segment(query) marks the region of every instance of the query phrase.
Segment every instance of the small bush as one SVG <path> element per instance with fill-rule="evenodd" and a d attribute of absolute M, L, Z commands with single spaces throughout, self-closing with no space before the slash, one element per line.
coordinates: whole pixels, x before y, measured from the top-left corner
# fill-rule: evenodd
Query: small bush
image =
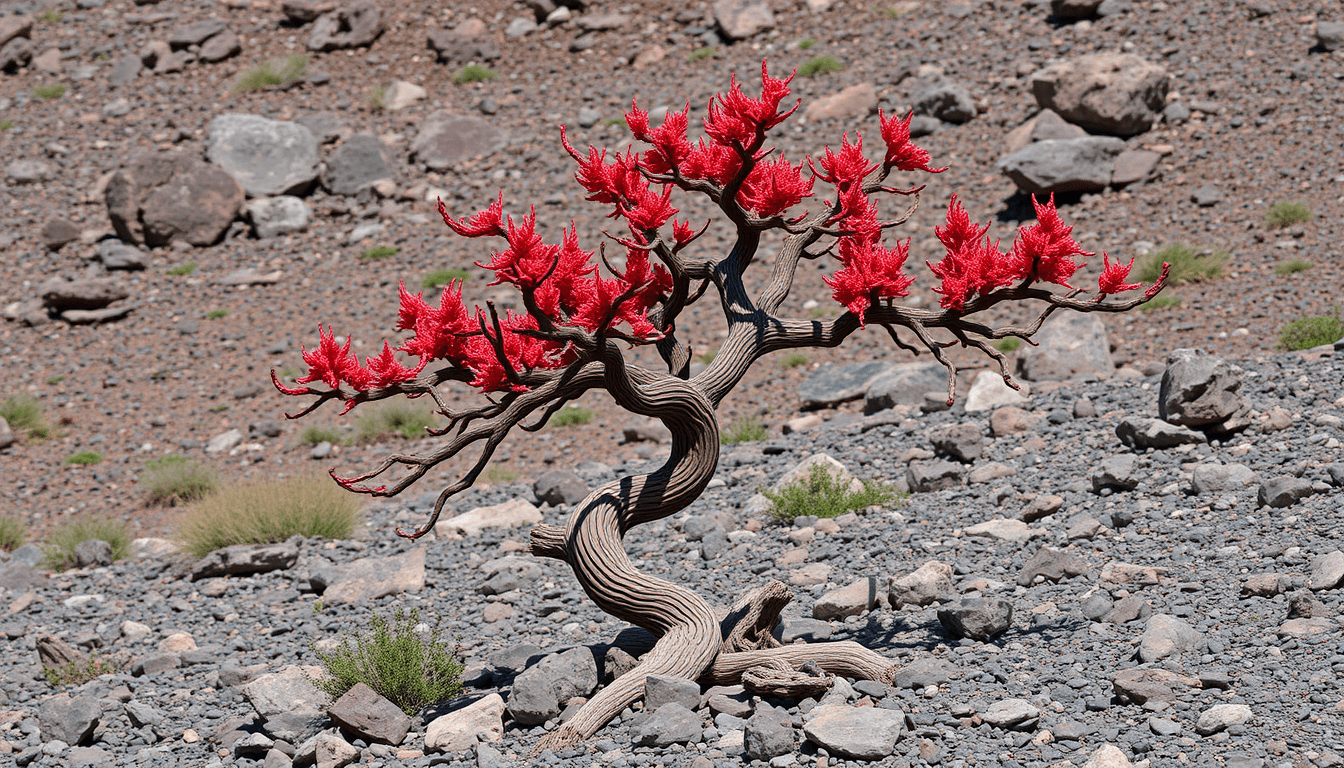
<path fill-rule="evenodd" d="M 1020 348 L 1022 342 L 1020 338 L 1016 337 L 1006 337 L 993 342 L 992 346 L 1001 353 L 1008 354 L 1013 352 Z"/>
<path fill-rule="evenodd" d="M 712 363 L 716 357 L 718 349 L 716 347 L 696 356 L 696 360 L 705 365 L 708 365 Z"/>
<path fill-rule="evenodd" d="M 1156 296 L 1138 307 L 1142 311 L 1146 312 L 1177 307 L 1181 305 L 1181 297 L 1164 293 Z"/>
<path fill-rule="evenodd" d="M 766 429 L 759 419 L 754 417 L 749 417 L 733 421 L 727 428 L 721 432 L 721 441 L 726 444 L 731 444 L 763 440 L 767 435 Z"/>
<path fill-rule="evenodd" d="M 184 456 L 171 454 L 149 461 L 140 481 L 145 487 L 149 503 L 169 506 L 196 501 L 203 498 L 218 486 L 218 475 L 214 470 Z"/>
<path fill-rule="evenodd" d="M 310 425 L 304 429 L 299 438 L 301 443 L 312 445 L 316 445 L 324 442 L 334 444 L 342 444 L 344 441 L 342 436 L 336 429 L 329 427 L 323 427 L 315 425 Z"/>
<path fill-rule="evenodd" d="M 236 544 L 262 544 L 283 541 L 294 535 L 332 539 L 348 539 L 358 524 L 359 514 L 356 498 L 325 477 L 315 476 L 227 486 L 199 501 L 190 508 L 179 529 L 186 549 L 199 558 L 217 549 Z"/>
<path fill-rule="evenodd" d="M 693 62 L 713 57 L 717 55 L 717 48 L 713 46 L 704 46 L 691 51 L 687 56 L 687 60 Z"/>
<path fill-rule="evenodd" d="M 780 360 L 780 367 L 787 369 L 791 369 L 800 366 L 805 365 L 810 361 L 806 354 L 799 352 L 794 352 L 785 355 Z"/>
<path fill-rule="evenodd" d="M 42 548 L 45 555 L 44 563 L 54 570 L 61 571 L 73 566 L 75 561 L 74 554 L 75 548 L 81 543 L 88 540 L 102 540 L 111 546 L 113 560 L 120 560 L 129 556 L 131 537 L 124 523 L 118 520 L 93 517 L 81 517 L 55 528 Z"/>
<path fill-rule="evenodd" d="M 392 246 L 377 246 L 372 248 L 365 250 L 362 255 L 365 260 L 376 260 L 386 258 L 399 254 L 399 248 Z"/>
<path fill-rule="evenodd" d="M 0 551 L 11 552 L 24 545 L 27 539 L 27 525 L 23 519 L 7 515 L 0 515 Z"/>
<path fill-rule="evenodd" d="M 895 491 L 875 483 L 865 482 L 861 491 L 854 491 L 842 483 L 823 466 L 814 464 L 807 479 L 801 479 L 786 486 L 777 492 L 766 489 L 761 491 L 772 504 L 772 514 L 776 520 L 787 523 L 799 516 L 813 515 L 824 518 L 833 518 L 845 513 L 888 502 L 898 497 Z"/>
<path fill-rule="evenodd" d="M 98 464 L 102 462 L 105 457 L 100 452 L 94 451 L 79 451 L 67 457 L 63 462 L 68 465 L 81 465 L 85 466 Z"/>
<path fill-rule="evenodd" d="M 464 281 L 470 277 L 469 270 L 460 267 L 436 270 L 424 276 L 421 281 L 422 288 L 430 289 L 442 286 L 448 285 L 455 280 L 460 280 Z"/>
<path fill-rule="evenodd" d="M 64 381 L 66 377 L 63 375 L 55 375 L 47 379 L 47 385 L 54 385 Z"/>
<path fill-rule="evenodd" d="M 329 653 L 317 652 L 318 657 L 326 667 L 326 673 L 312 682 L 335 702 L 359 682 L 364 684 L 412 716 L 426 707 L 457 696 L 462 690 L 461 676 L 464 666 L 456 659 L 455 647 L 444 642 L 438 620 L 422 631 L 420 615 L 415 608 L 407 612 L 399 608 L 390 622 L 377 614 L 373 615 L 369 632 L 356 636 L 346 633 L 341 645 Z"/>
<path fill-rule="evenodd" d="M 1312 219 L 1313 215 L 1309 207 L 1300 202 L 1280 201 L 1271 205 L 1266 214 L 1265 222 L 1267 227 L 1272 229 L 1285 228 L 1298 223 L 1304 223 Z"/>
<path fill-rule="evenodd" d="M 224 309 L 216 309 L 210 311 L 206 314 L 206 318 L 212 320 L 217 319 L 221 319 L 229 315 L 229 311 Z"/>
<path fill-rule="evenodd" d="M 1170 264 L 1168 283 L 1172 285 L 1209 280 L 1222 276 L 1224 267 L 1229 257 L 1226 251 L 1219 249 L 1198 249 L 1183 243 L 1175 243 L 1149 255 L 1141 262 L 1137 280 L 1147 283 L 1153 283 L 1160 275 L 1163 262 Z"/>
<path fill-rule="evenodd" d="M 492 464 L 486 469 L 485 474 L 486 481 L 492 484 L 502 484 L 514 482 L 519 479 L 520 473 L 513 469 L 503 466 Z"/>
<path fill-rule="evenodd" d="M 1344 337 L 1344 322 L 1337 314 L 1323 316 L 1303 318 L 1288 323 L 1281 332 L 1278 343 L 1279 348 L 1291 351 L 1303 350 L 1332 343 Z"/>
<path fill-rule="evenodd" d="M 570 405 L 563 408 L 553 414 L 548 423 L 551 427 L 563 427 L 583 425 L 589 423 L 594 415 L 593 411 L 582 407 Z"/>
<path fill-rule="evenodd" d="M 0 405 L 0 418 L 4 418 L 12 430 L 23 433 L 29 438 L 44 439 L 51 436 L 51 429 L 45 418 L 42 407 L 36 398 L 24 392 L 5 399 Z"/>
<path fill-rule="evenodd" d="M 833 73 L 842 71 L 844 68 L 843 64 L 835 58 L 828 56 L 820 56 L 809 60 L 801 65 L 798 70 L 799 75 L 805 77 L 811 77 L 816 75 Z"/>
<path fill-rule="evenodd" d="M 81 685 L 101 675 L 118 672 L 120 666 L 112 660 L 95 654 L 84 660 L 79 660 L 54 668 L 44 666 L 43 670 L 45 678 L 51 687 L 56 688 L 68 685 Z"/>
<path fill-rule="evenodd" d="M 356 424 L 357 441 L 361 443 L 372 443 L 396 437 L 407 439 L 418 439 L 426 436 L 425 428 L 435 423 L 428 407 L 409 403 L 392 403 L 377 409 L 368 411 L 360 417 Z"/>
<path fill-rule="evenodd" d="M 292 54 L 282 60 L 273 60 L 260 63 L 244 71 L 232 90 L 237 94 L 261 89 L 271 86 L 285 85 L 295 81 L 302 77 L 309 62 L 309 56 L 305 54 Z"/>
<path fill-rule="evenodd" d="M 192 274 L 196 268 L 196 264 L 192 262 L 183 262 L 165 270 L 165 274 L 172 276 L 186 276 Z"/>
<path fill-rule="evenodd" d="M 817 42 L 814 38 L 806 38 L 798 42 L 798 48 L 801 50 L 808 50 L 814 47 Z"/>
<path fill-rule="evenodd" d="M 463 67 L 456 72 L 453 77 L 454 84 L 464 84 L 489 81 L 498 77 L 498 73 L 484 66 L 474 64 L 470 64 Z"/>
<path fill-rule="evenodd" d="M 370 107 L 375 110 L 382 110 L 386 109 L 386 86 L 374 86 L 369 90 L 367 102 Z"/>
<path fill-rule="evenodd" d="M 48 23 L 58 23 L 63 20 L 63 13 L 55 10 L 48 10 L 38 16 L 38 20 Z"/>
<path fill-rule="evenodd" d="M 32 93 L 35 98 L 46 100 L 52 100 L 62 97 L 66 91 L 66 87 L 60 83 L 53 83 L 34 87 Z"/>
<path fill-rule="evenodd" d="M 3 120 L 0 120 L 0 131 L 6 131 L 10 129 L 15 125 L 15 121 L 11 119 L 7 119 Z"/>
<path fill-rule="evenodd" d="M 1313 267 L 1312 262 L 1299 259 L 1293 259 L 1278 264 L 1275 268 L 1275 273 L 1279 275 L 1286 275 L 1295 274 L 1307 271 Z"/>

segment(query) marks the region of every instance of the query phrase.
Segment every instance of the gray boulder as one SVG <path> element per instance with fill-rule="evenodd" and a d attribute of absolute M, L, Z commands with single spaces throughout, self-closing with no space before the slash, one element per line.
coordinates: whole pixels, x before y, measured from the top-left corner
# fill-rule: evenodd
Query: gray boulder
<path fill-rule="evenodd" d="M 1139 658 L 1147 664 L 1160 660 L 1180 651 L 1196 649 L 1203 641 L 1202 635 L 1191 625 L 1179 618 L 1166 614 L 1156 614 L 1151 616 L 1140 639 Z"/>
<path fill-rule="evenodd" d="M 410 728 L 411 720 L 400 708 L 361 682 L 356 684 L 328 708 L 328 714 L 334 722 L 349 734 L 369 742 L 399 745 Z"/>
<path fill-rule="evenodd" d="M 1184 427 L 1168 423 L 1159 419 L 1136 418 L 1123 420 L 1116 428 L 1116 434 L 1123 444 L 1130 447 L 1166 449 L 1188 444 L 1201 444 L 1207 441 L 1204 435 Z"/>
<path fill-rule="evenodd" d="M 891 369 L 890 364 L 883 361 L 868 361 L 870 362 L 843 364 L 824 364 L 816 370 L 799 386 L 798 394 L 805 407 L 828 407 L 864 396 L 870 384 Z"/>
<path fill-rule="evenodd" d="M 246 211 L 258 238 L 264 239 L 306 230 L 310 221 L 311 215 L 307 205 L 301 198 L 283 195 L 275 197 L 259 197 L 247 202 Z"/>
<path fill-rule="evenodd" d="M 1250 423 L 1250 406 L 1240 391 L 1245 373 L 1242 369 L 1197 349 L 1176 349 L 1169 356 L 1159 392 L 1159 416 L 1165 421 L 1202 430 L 1217 435 L 1225 435 L 1244 430 Z"/>
<path fill-rule="evenodd" d="M 264 731 L 273 738 L 286 740 L 292 744 L 300 744 L 317 730 L 326 719 L 324 708 L 329 698 L 311 682 L 306 671 L 302 667 L 288 666 L 278 672 L 261 675 L 244 686 L 244 694 L 264 723 Z"/>
<path fill-rule="evenodd" d="M 166 246 L 177 239 L 198 246 L 212 245 L 221 238 L 242 207 L 245 197 L 243 187 L 230 174 L 218 167 L 183 153 L 146 152 L 135 156 L 111 177 L 105 192 L 105 200 L 112 225 L 122 241 L 153 246 Z"/>
<path fill-rule="evenodd" d="M 696 681 L 672 676 L 655 674 L 647 677 L 645 685 L 645 710 L 650 711 L 658 711 L 664 704 L 677 703 L 689 710 L 695 710 L 700 704 L 700 686 Z"/>
<path fill-rule="evenodd" d="M 904 731 L 904 712 L 873 707 L 825 706 L 813 709 L 803 730 L 808 740 L 834 754 L 858 760 L 879 760 L 892 754 Z"/>
<path fill-rule="evenodd" d="M 360 0 L 347 7 L 339 8 L 323 14 L 314 22 L 306 44 L 309 51 L 323 52 L 368 46 L 380 36 L 384 28 L 381 11 L 377 4 L 368 0 Z"/>
<path fill-rule="evenodd" d="M 1137 459 L 1133 453 L 1123 453 L 1107 457 L 1092 473 L 1090 479 L 1093 491 L 1098 493 L 1104 489 L 1110 489 L 1114 491 L 1127 491 L 1135 489 L 1140 482 L 1140 478 L 1136 472 L 1137 466 Z"/>
<path fill-rule="evenodd" d="M 111 565 L 113 561 L 113 551 L 111 546 L 108 542 L 97 539 L 88 539 L 77 544 L 73 551 L 75 568 L 85 568 Z"/>
<path fill-rule="evenodd" d="M 941 80 L 937 80 L 918 86 L 912 97 L 913 110 L 915 114 L 929 116 L 948 123 L 959 124 L 968 122 L 978 114 L 975 101 L 968 90 L 962 85 Z"/>
<path fill-rule="evenodd" d="M 1079 374 L 1095 374 L 1100 378 L 1109 378 L 1115 370 L 1105 324 L 1097 315 L 1063 311 L 1051 317 L 1033 338 L 1039 346 L 1024 345 L 1017 356 L 1018 373 L 1028 380 L 1037 381 L 1047 380 L 1065 381 Z"/>
<path fill-rule="evenodd" d="M 411 146 L 411 152 L 415 159 L 433 170 L 441 171 L 449 169 L 464 160 L 491 154 L 503 148 L 508 142 L 508 132 L 477 117 L 457 115 L 439 111 L 425 117 L 418 133 Z"/>
<path fill-rule="evenodd" d="M 913 572 L 904 576 L 895 578 L 890 582 L 888 600 L 892 607 L 897 608 L 907 604 L 925 606 L 937 602 L 945 602 L 955 599 L 956 594 L 951 581 L 953 570 L 951 566 L 935 560 L 929 560 Z"/>
<path fill-rule="evenodd" d="M 1318 21 L 1316 31 L 1317 43 L 1319 47 L 1326 51 L 1333 52 L 1344 50 L 1344 21 Z"/>
<path fill-rule="evenodd" d="M 182 50 L 194 45 L 199 46 L 209 39 L 225 31 L 226 23 L 221 19 L 213 18 L 189 23 L 175 28 L 168 33 L 167 42 L 172 50 Z"/>
<path fill-rule="evenodd" d="M 310 130 L 299 123 L 273 120 L 255 115 L 228 113 L 216 117 L 210 124 L 207 154 L 208 159 L 237 179 L 249 196 L 301 195 L 310 190 L 318 175 L 318 143 Z"/>
<path fill-rule="evenodd" d="M 44 701 L 38 710 L 38 723 L 42 733 L 49 740 L 60 740 L 71 746 L 86 746 L 91 743 L 94 732 L 100 721 L 102 712 L 98 699 L 91 696 L 83 696 L 73 699 L 64 693 Z"/>
<path fill-rule="evenodd" d="M 589 494 L 589 489 L 586 483 L 572 471 L 564 470 L 554 470 L 543 475 L 534 482 L 533 487 L 534 492 L 539 502 L 553 505 L 568 504 L 574 504 L 584 499 Z"/>
<path fill-rule="evenodd" d="M 393 155 L 387 146 L 375 136 L 368 134 L 356 134 L 344 142 L 327 158 L 321 177 L 323 188 L 334 194 L 352 196 L 376 182 L 385 179 L 395 179 L 396 175 Z"/>
<path fill-rule="evenodd" d="M 589 696 L 599 683 L 597 665 L 592 652 L 584 646 L 549 656 L 516 676 L 508 700 L 508 709 L 514 720 L 523 725 L 539 725 L 559 714 L 564 703 L 577 696 Z"/>
<path fill-rule="evenodd" d="M 962 598 L 939 609 L 937 613 L 939 622 L 955 637 L 965 637 L 986 642 L 1007 631 L 1012 625 L 1013 606 L 1008 600 L 997 598 Z"/>
<path fill-rule="evenodd" d="M 762 704 L 747 721 L 744 730 L 744 747 L 747 754 L 753 760 L 768 761 L 778 756 L 793 752 L 797 741 L 790 716 L 784 711 Z"/>
<path fill-rule="evenodd" d="M 1125 148 L 1124 142 L 1113 137 L 1092 136 L 1083 138 L 1039 141 L 996 161 L 996 167 L 1013 181 L 1022 192 L 1034 194 L 1057 192 L 1093 192 L 1102 190 L 1109 184 L 1116 158 Z"/>
<path fill-rule="evenodd" d="M 1018 698 L 1011 698 L 995 702 L 979 715 L 982 720 L 994 727 L 1007 730 L 1032 730 L 1040 717 L 1041 711 L 1035 706 L 1026 700 Z"/>
<path fill-rule="evenodd" d="M 956 424 L 936 430 L 929 437 L 935 451 L 939 454 L 967 464 L 973 463 L 983 455 L 984 441 L 980 428 L 972 424 Z"/>
<path fill-rule="evenodd" d="M 702 733 L 702 723 L 700 717 L 684 706 L 674 701 L 663 705 L 638 727 L 635 739 L 636 744 L 643 746 L 664 747 L 673 744 L 682 744 L 698 741 Z"/>
<path fill-rule="evenodd" d="M 868 382 L 864 395 L 864 414 L 871 414 L 900 405 L 918 406 L 924 402 L 924 394 L 928 392 L 945 392 L 948 370 L 939 363 L 931 361 L 893 365 L 889 367 Z"/>
<path fill-rule="evenodd" d="M 255 574 L 291 568 L 297 560 L 299 552 L 297 542 L 291 540 L 280 543 L 260 545 L 237 544 L 218 549 L 193 564 L 191 574 L 193 581 L 217 576 Z"/>
<path fill-rule="evenodd" d="M 1303 498 L 1313 495 L 1314 489 L 1310 481 L 1302 478 L 1291 476 L 1281 476 L 1269 479 L 1260 485 L 1258 493 L 1258 501 L 1261 506 L 1267 506 L 1273 508 L 1284 508 L 1292 505 Z"/>
<path fill-rule="evenodd" d="M 912 462 L 907 469 L 906 479 L 910 491 L 924 493 L 959 487 L 965 483 L 964 470 L 961 465 L 943 460 Z"/>
<path fill-rule="evenodd" d="M 1107 52 L 1087 55 L 1053 64 L 1032 75 L 1032 89 L 1039 106 L 1053 110 L 1070 122 L 1097 133 L 1126 137 L 1145 132 L 1151 128 L 1164 106 L 1170 77 L 1164 68 L 1133 54 Z"/>
<path fill-rule="evenodd" d="M 769 3 L 758 0 L 717 0 L 713 6 L 713 14 L 720 31 L 727 40 L 743 40 L 775 27 L 776 21 Z"/>
<path fill-rule="evenodd" d="M 464 35 L 454 30 L 435 29 L 427 33 L 427 46 L 436 52 L 439 63 L 453 63 L 462 64 L 479 61 L 488 62 L 500 58 L 500 51 L 493 41 L 483 36 Z"/>
<path fill-rule="evenodd" d="M 129 291 L 119 280 L 108 278 L 86 278 L 69 281 L 64 280 L 58 277 L 40 284 L 39 291 L 44 306 L 54 311 L 99 309 L 129 296 Z"/>
<path fill-rule="evenodd" d="M 107 239 L 99 242 L 94 251 L 94 258 L 101 262 L 106 270 L 140 270 L 146 267 L 147 255 L 139 248 L 132 245 L 128 245 L 114 239 Z"/>
<path fill-rule="evenodd" d="M 1259 480 L 1259 474 L 1245 465 L 1235 463 L 1226 465 L 1209 463 L 1195 465 L 1192 472 L 1192 488 L 1195 493 L 1201 495 L 1232 492 L 1239 490 Z"/>
<path fill-rule="evenodd" d="M 142 61 L 137 55 L 126 55 L 118 58 L 113 65 L 109 75 L 109 84 L 114 88 L 122 88 L 134 82 L 144 68 Z"/>

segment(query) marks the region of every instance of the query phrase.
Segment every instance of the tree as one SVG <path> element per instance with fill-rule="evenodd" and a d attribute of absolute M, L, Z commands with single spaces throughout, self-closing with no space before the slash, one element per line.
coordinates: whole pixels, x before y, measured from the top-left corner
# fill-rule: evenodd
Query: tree
<path fill-rule="evenodd" d="M 910 241 L 883 245 L 883 233 L 909 219 L 923 187 L 887 186 L 892 172 L 938 173 L 927 152 L 910 142 L 909 120 L 879 114 L 885 153 L 880 163 L 865 158 L 860 134 L 842 136 L 840 149 L 794 164 L 764 147 L 768 134 L 798 108 L 783 108 L 790 80 L 771 77 L 763 62 L 761 96 L 747 97 L 735 79 L 707 105 L 704 139 L 688 140 L 689 104 L 655 128 L 635 101 L 625 119 L 643 152 L 577 151 L 560 129 L 562 145 L 578 164 L 577 182 L 629 230 L 612 240 L 625 250 L 625 268 L 603 276 L 571 225 L 558 244 L 547 244 L 535 233 L 535 210 L 518 220 L 503 214 L 503 196 L 473 216 L 455 219 L 439 204 L 444 221 L 459 236 L 501 238 L 505 244 L 484 267 L 519 290 L 526 313 L 500 315 L 492 304 L 467 310 L 458 281 L 444 288 L 437 308 L 401 287 L 398 329 L 413 332 L 394 352 L 388 343 L 363 363 L 319 325 L 319 347 L 302 353 L 310 372 L 292 389 L 272 381 L 285 394 L 317 396 L 297 418 L 334 399 L 346 407 L 395 396 L 431 397 L 448 424 L 429 433 L 447 439 L 429 455 L 391 455 L 365 475 L 335 480 L 350 491 L 392 497 L 418 481 L 430 468 L 479 444 L 473 468 L 441 491 L 427 523 L 402 535 L 414 539 L 432 529 L 448 499 L 473 484 L 501 441 L 515 427 L 536 431 L 561 407 L 591 389 L 605 389 L 626 411 L 660 419 L 672 433 L 671 457 L 657 471 L 605 484 L 577 505 L 566 528 L 540 524 L 531 534 L 531 553 L 566 561 L 589 597 L 604 611 L 648 631 L 652 646 L 634 669 L 604 688 L 544 742 L 553 748 L 586 739 L 641 695 L 648 674 L 666 674 L 792 697 L 824 691 L 831 675 L 891 681 L 892 660 L 852 642 L 779 646 L 770 632 L 791 595 L 783 583 L 773 582 L 742 596 L 722 623 L 700 595 L 635 570 L 621 544 L 631 527 L 670 516 L 693 503 L 713 477 L 721 444 L 715 409 L 758 359 L 777 350 L 835 346 L 869 324 L 883 328 L 895 344 L 917 354 L 922 346 L 948 368 L 948 402 L 954 396 L 956 367 L 943 352 L 952 345 L 972 346 L 997 361 L 1007 384 L 1017 387 L 992 340 L 1014 336 L 1027 342 L 1054 311 L 1121 312 L 1145 302 L 1161 289 L 1167 273 L 1137 298 L 1117 303 L 1107 296 L 1143 287 L 1125 283 L 1131 264 L 1111 264 L 1107 255 L 1094 297 L 1068 284 L 1085 256 L 1050 201 L 1034 201 L 1038 222 L 1022 228 L 1006 253 L 952 196 L 945 225 L 935 230 L 947 253 L 929 268 L 940 281 L 938 310 L 899 306 L 914 278 L 904 273 Z M 842 265 L 827 281 L 844 312 L 828 320 L 790 319 L 779 314 L 800 262 L 830 255 Z M 722 307 L 728 334 L 708 368 L 690 377 L 690 349 L 677 335 L 676 318 L 712 288 Z M 673 193 L 705 194 L 732 223 L 736 237 L 728 253 L 698 253 L 692 247 L 704 232 L 677 218 Z M 742 278 L 757 257 L 764 231 L 785 234 L 764 290 L 752 296 Z M 972 317 L 1003 302 L 1036 301 L 1040 312 L 1024 327 L 992 327 Z M 488 396 L 481 406 L 459 412 L 446 405 L 439 387 L 450 381 L 466 382 Z M 627 363 L 620 345 L 655 345 L 667 370 L 649 370 Z M 874 198 L 882 193 L 910 198 L 903 216 L 880 220 Z M 819 181 L 835 192 L 816 212 L 791 215 Z M 367 483 L 398 466 L 406 471 L 384 486 Z M 396 350 L 419 359 L 413 368 L 400 363 Z M 912 331 L 918 346 L 897 336 L 897 327 Z"/>

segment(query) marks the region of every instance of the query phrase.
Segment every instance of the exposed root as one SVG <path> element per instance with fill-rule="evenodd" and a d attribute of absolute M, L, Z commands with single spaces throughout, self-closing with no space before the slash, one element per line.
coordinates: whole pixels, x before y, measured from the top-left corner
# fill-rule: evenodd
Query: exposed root
<path fill-rule="evenodd" d="M 898 667 L 893 661 L 852 641 L 839 641 L 826 643 L 785 645 L 777 648 L 719 654 L 704 679 L 715 685 L 730 685 L 742 682 L 744 673 L 758 667 L 779 669 L 779 662 L 794 670 L 800 670 L 809 662 L 814 662 L 823 672 L 851 678 L 872 680 L 890 684 Z"/>

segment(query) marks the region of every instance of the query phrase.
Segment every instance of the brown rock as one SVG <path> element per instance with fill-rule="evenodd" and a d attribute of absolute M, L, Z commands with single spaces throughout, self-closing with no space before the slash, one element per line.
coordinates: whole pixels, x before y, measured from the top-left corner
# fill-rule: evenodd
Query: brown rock
<path fill-rule="evenodd" d="M 281 5 L 281 10 L 288 20 L 300 24 L 306 24 L 335 9 L 335 3 L 324 0 L 285 0 Z"/>
<path fill-rule="evenodd" d="M 34 47 L 29 39 L 22 37 L 17 37 L 0 46 L 0 71 L 7 72 L 12 72 L 27 65 L 33 59 Z"/>
<path fill-rule="evenodd" d="M 1148 131 L 1165 105 L 1169 76 L 1164 68 L 1133 54 L 1107 52 L 1083 56 L 1057 63 L 1032 75 L 1032 90 L 1040 106 L 1052 109 L 1068 121 L 1095 132 L 1125 137 Z"/>
<path fill-rule="evenodd" d="M 201 60 L 211 63 L 222 61 L 237 55 L 241 53 L 242 48 L 240 40 L 232 30 L 226 30 L 211 38 L 201 47 L 198 55 Z"/>
<path fill-rule="evenodd" d="M 134 308 L 129 305 L 125 305 L 93 310 L 81 310 L 75 309 L 63 311 L 60 315 L 61 319 L 72 325 L 90 325 L 122 319 L 128 315 Z"/>
<path fill-rule="evenodd" d="M 758 0 L 717 0 L 713 6 L 713 15 L 724 37 L 730 40 L 739 40 L 748 38 L 775 27 L 776 21 L 769 3 Z"/>
<path fill-rule="evenodd" d="M 36 647 L 40 661 L 45 668 L 58 668 L 73 663 L 81 661 L 85 658 L 84 654 L 64 641 L 52 636 L 45 636 L 36 640 Z"/>
<path fill-rule="evenodd" d="M 1013 406 L 1005 406 L 992 412 L 990 420 L 991 434 L 997 438 L 1028 431 L 1038 426 L 1044 419 L 1044 415 L 1027 411 Z"/>
<path fill-rule="evenodd" d="M 341 575 L 323 592 L 323 603 L 336 605 L 353 602 L 362 598 L 372 600 L 388 595 L 420 591 L 425 585 L 425 547 L 419 547 L 403 554 L 385 558 L 363 558 L 343 567 Z"/>
<path fill-rule="evenodd" d="M 100 309 L 115 301 L 126 298 L 129 294 L 119 281 L 112 278 L 89 278 L 71 281 L 56 278 L 43 284 L 40 289 L 42 299 L 45 306 L 56 311 L 75 309 L 81 310 Z"/>
<path fill-rule="evenodd" d="M 805 116 L 808 122 L 814 122 L 831 119 L 852 119 L 863 118 L 877 111 L 878 103 L 876 88 L 873 83 L 862 83 L 845 88 L 838 92 L 812 101 L 805 110 Z"/>
<path fill-rule="evenodd" d="M 1137 596 L 1130 596 L 1116 602 L 1110 611 L 1101 618 L 1103 622 L 1120 625 L 1151 615 L 1151 607 L 1141 598 Z"/>
<path fill-rule="evenodd" d="M 183 153 L 150 153 L 138 154 L 112 176 L 105 193 L 105 199 L 113 226 L 122 240 L 139 244 L 166 245 L 176 239 L 198 246 L 211 245 L 219 240 L 244 204 L 244 190 L 232 176 L 215 166 Z"/>
<path fill-rule="evenodd" d="M 631 65 L 637 69 L 647 67 L 662 61 L 666 56 L 666 49 L 659 45 L 655 44 L 644 48 L 636 55 Z"/>
<path fill-rule="evenodd" d="M 1162 156 L 1157 153 L 1149 150 L 1138 150 L 1130 149 L 1123 152 L 1117 157 L 1115 166 L 1112 172 L 1111 184 L 1116 187 L 1120 187 L 1145 181 L 1153 171 Z"/>
<path fill-rule="evenodd" d="M 427 43 L 429 48 L 435 51 L 440 63 L 464 63 L 476 61 L 493 61 L 500 57 L 499 49 L 492 40 L 475 34 L 468 34 L 461 30 L 471 22 L 465 22 L 453 31 L 439 29 L 431 30 L 427 33 Z"/>
<path fill-rule="evenodd" d="M 1272 597 L 1287 591 L 1292 585 L 1292 579 L 1285 574 L 1266 573 L 1262 574 L 1255 574 L 1248 577 L 1242 587 L 1243 594 L 1252 596 L 1267 597 Z"/>
<path fill-rule="evenodd" d="M 57 48 L 50 48 L 33 58 L 31 64 L 32 68 L 53 75 L 59 75 L 63 73 L 64 69 L 61 51 Z"/>
<path fill-rule="evenodd" d="M 1034 498 L 1023 511 L 1020 517 L 1025 522 L 1030 523 L 1052 515 L 1060 509 L 1064 501 L 1062 497 L 1055 495 L 1048 495 Z"/>
<path fill-rule="evenodd" d="M 1177 691 L 1184 687 L 1200 687 L 1198 679 L 1184 676 L 1164 669 L 1130 669 L 1118 672 L 1113 680 L 1113 688 L 1117 696 L 1123 701 L 1141 705 L 1149 700 L 1171 702 L 1177 698 Z"/>
<path fill-rule="evenodd" d="M 29 38 L 33 25 L 32 18 L 25 16 L 7 16 L 0 18 L 0 48 L 15 38 Z"/>
<path fill-rule="evenodd" d="M 50 220 L 44 225 L 41 234 L 45 246 L 52 251 L 58 251 L 65 245 L 80 238 L 80 231 L 77 225 L 67 219 L 58 217 Z"/>
<path fill-rule="evenodd" d="M 420 131 L 410 148 L 416 159 L 434 170 L 445 170 L 464 160 L 493 153 L 504 147 L 508 141 L 508 132 L 477 117 L 456 115 L 440 111 L 427 115 L 421 125 Z"/>
<path fill-rule="evenodd" d="M 332 721 L 349 733 L 366 741 L 398 745 L 404 739 L 412 720 L 395 705 L 363 683 L 357 683 L 328 709 L 328 714 Z"/>
<path fill-rule="evenodd" d="M 367 0 L 362 0 L 347 7 L 337 9 L 322 15 L 314 22 L 307 44 L 308 50 L 322 52 L 366 46 L 374 42 L 383 32 L 383 23 L 379 6 Z"/>

